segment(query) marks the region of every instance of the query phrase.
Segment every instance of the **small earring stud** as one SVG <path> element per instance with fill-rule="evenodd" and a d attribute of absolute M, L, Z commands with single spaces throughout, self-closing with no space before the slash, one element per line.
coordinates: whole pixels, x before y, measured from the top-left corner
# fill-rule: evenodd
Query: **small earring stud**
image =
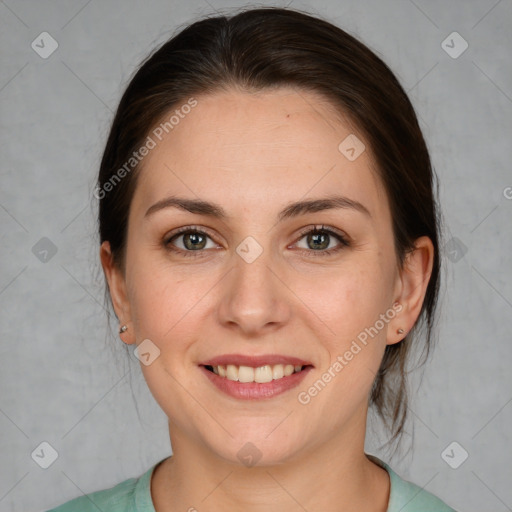
<path fill-rule="evenodd" d="M 120 334 L 121 334 L 127 331 L 128 328 L 127 325 L 124 325 L 120 328 L 119 333 Z"/>
<path fill-rule="evenodd" d="M 397 328 L 397 333 L 399 334 L 403 334 L 404 332 L 405 331 L 401 328 L 399 328 L 398 330 Z"/>

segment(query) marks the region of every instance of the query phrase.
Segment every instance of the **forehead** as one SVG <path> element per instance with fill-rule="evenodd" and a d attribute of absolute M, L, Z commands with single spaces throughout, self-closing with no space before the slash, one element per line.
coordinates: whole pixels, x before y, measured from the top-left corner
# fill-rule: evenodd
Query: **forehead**
<path fill-rule="evenodd" d="M 264 211 L 280 210 L 282 205 L 300 198 L 317 197 L 333 194 L 343 194 L 366 205 L 371 214 L 377 217 L 387 213 L 387 200 L 380 180 L 373 169 L 374 164 L 369 147 L 355 126 L 322 97 L 312 92 L 282 88 L 275 90 L 255 93 L 231 90 L 195 97 L 197 104 L 193 109 L 184 109 L 172 119 L 173 123 L 159 124 L 149 134 L 156 144 L 143 161 L 132 207 L 136 209 L 146 207 L 168 195 L 173 194 L 210 200 L 224 204 L 226 210 L 237 209 Z M 347 158 L 346 147 L 359 142 L 367 147 L 355 160 Z M 162 117 L 162 123 L 168 122 L 181 105 L 177 105 Z M 361 151 L 362 144 L 354 149 Z"/>

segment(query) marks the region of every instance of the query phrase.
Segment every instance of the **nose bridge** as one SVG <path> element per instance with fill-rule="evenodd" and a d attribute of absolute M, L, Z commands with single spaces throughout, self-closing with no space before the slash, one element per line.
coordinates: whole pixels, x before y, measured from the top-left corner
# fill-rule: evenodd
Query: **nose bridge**
<path fill-rule="evenodd" d="M 270 249 L 262 246 L 253 237 L 247 237 L 237 247 L 233 259 L 234 268 L 229 274 L 227 286 L 223 295 L 220 310 L 220 320 L 225 324 L 237 324 L 240 329 L 247 333 L 254 333 L 269 326 L 276 326 L 286 321 L 289 315 L 289 308 L 284 285 L 278 277 L 277 265 Z"/>

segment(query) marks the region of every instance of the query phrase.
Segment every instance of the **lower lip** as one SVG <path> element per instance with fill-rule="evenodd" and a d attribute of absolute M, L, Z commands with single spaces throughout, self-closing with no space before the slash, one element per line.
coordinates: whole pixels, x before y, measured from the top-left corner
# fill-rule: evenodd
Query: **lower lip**
<path fill-rule="evenodd" d="M 251 400 L 255 400 L 275 397 L 299 385 L 306 375 L 313 368 L 309 365 L 301 371 L 272 381 L 267 383 L 242 383 L 237 381 L 233 381 L 207 370 L 204 366 L 200 366 L 200 368 L 210 381 L 221 391 L 230 396 L 238 399 Z"/>

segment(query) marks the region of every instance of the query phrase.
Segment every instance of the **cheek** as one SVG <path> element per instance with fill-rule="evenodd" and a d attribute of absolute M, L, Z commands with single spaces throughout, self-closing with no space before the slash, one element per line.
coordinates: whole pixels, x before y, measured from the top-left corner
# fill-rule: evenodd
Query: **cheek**
<path fill-rule="evenodd" d="M 343 395 L 345 400 L 357 402 L 365 398 L 370 389 L 376 373 L 380 365 L 386 345 L 386 335 L 389 321 L 394 315 L 390 314 L 392 284 L 391 272 L 384 272 L 379 258 L 366 258 L 360 257 L 360 265 L 354 265 L 330 274 L 329 279 L 319 280 L 316 287 L 309 287 L 309 294 L 304 301 L 317 315 L 317 333 L 326 351 L 321 370 L 325 372 L 320 379 L 325 382 L 332 382 L 333 400 Z"/>
<path fill-rule="evenodd" d="M 385 312 L 390 306 L 390 281 L 377 262 L 372 263 L 361 259 L 360 265 L 352 265 L 334 270 L 315 280 L 300 280 L 297 284 L 297 295 L 302 298 L 304 304 L 317 314 L 318 319 L 324 322 L 329 328 L 328 332 L 336 339 L 343 340 L 357 336 L 358 333 L 374 324 L 380 314 Z"/>
<path fill-rule="evenodd" d="M 150 338 L 156 342 L 165 338 L 167 333 L 186 319 L 198 304 L 204 294 L 205 280 L 199 279 L 195 280 L 189 276 L 186 277 L 176 269 L 172 269 L 164 263 L 157 261 L 148 254 L 134 254 L 131 261 L 128 288 L 129 288 L 132 319 L 138 337 Z"/>
<path fill-rule="evenodd" d="M 364 265 L 364 270 L 347 272 L 331 279 L 328 285 L 315 290 L 316 303 L 319 311 L 318 316 L 329 328 L 320 340 L 325 350 L 320 370 L 314 381 L 308 383 L 308 387 L 303 389 L 304 394 L 298 397 L 302 400 L 316 400 L 316 407 L 329 409 L 335 422 L 343 422 L 363 404 L 367 404 L 369 394 L 377 372 L 380 366 L 386 345 L 387 322 L 380 318 L 392 319 L 391 315 L 385 316 L 390 307 L 389 300 L 389 283 L 377 266 Z"/>
<path fill-rule="evenodd" d="M 193 364 L 193 350 L 197 339 L 205 337 L 204 328 L 213 317 L 212 312 L 215 307 L 216 301 L 220 300 L 219 291 L 222 286 L 222 273 L 211 270 L 191 271 L 190 267 L 173 264 L 153 255 L 150 250 L 133 256 L 129 285 L 131 312 L 137 343 L 145 339 L 149 339 L 158 346 L 167 366 L 171 365 L 174 372 L 181 373 L 187 371 L 179 361 Z"/>

